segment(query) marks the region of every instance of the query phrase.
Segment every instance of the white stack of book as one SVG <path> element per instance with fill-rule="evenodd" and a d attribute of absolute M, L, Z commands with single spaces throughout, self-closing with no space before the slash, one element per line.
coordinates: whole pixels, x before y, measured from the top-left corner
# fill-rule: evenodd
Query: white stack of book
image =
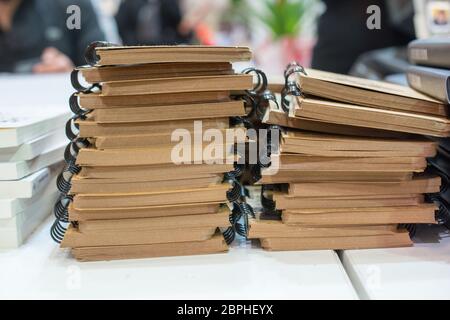
<path fill-rule="evenodd" d="M 0 110 L 0 249 L 14 248 L 20 246 L 39 224 L 50 214 L 58 194 L 56 186 L 56 178 L 61 168 L 66 140 L 64 132 L 64 125 L 69 113 L 63 105 L 47 106 L 39 106 L 35 105 L 30 107 L 16 106 Z"/>

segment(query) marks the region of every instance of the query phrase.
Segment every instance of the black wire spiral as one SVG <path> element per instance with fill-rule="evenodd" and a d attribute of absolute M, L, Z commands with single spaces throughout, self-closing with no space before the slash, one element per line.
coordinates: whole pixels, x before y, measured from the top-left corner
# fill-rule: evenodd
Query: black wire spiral
<path fill-rule="evenodd" d="M 276 125 L 272 125 L 268 127 L 268 128 L 265 147 L 263 150 L 259 150 L 258 165 L 262 168 L 267 168 L 271 166 L 271 161 L 270 161 L 272 153 L 273 154 L 277 154 L 279 150 L 279 144 L 281 137 L 281 127 Z M 276 141 L 272 134 L 276 129 L 278 132 L 278 140 Z"/>
<path fill-rule="evenodd" d="M 79 83 L 79 70 L 74 70 L 71 74 L 71 78 L 72 86 L 78 91 L 70 96 L 69 101 L 69 106 L 74 115 L 66 122 L 65 131 L 67 137 L 70 141 L 66 147 L 64 153 L 64 159 L 67 165 L 62 172 L 58 175 L 56 184 L 59 192 L 61 193 L 57 202 L 55 203 L 53 212 L 56 219 L 50 229 L 50 235 L 55 242 L 60 243 L 63 239 L 68 226 L 70 223 L 69 218 L 68 207 L 73 200 L 73 196 L 68 194 L 71 188 L 71 183 L 72 177 L 81 171 L 81 167 L 75 163 L 80 149 L 89 147 L 90 143 L 88 139 L 79 137 L 79 127 L 76 120 L 85 120 L 90 110 L 82 108 L 79 104 L 78 92 L 90 93 L 101 87 L 97 83 L 89 87 L 85 87 Z"/>
<path fill-rule="evenodd" d="M 249 195 L 248 190 L 240 183 L 240 179 L 247 168 L 246 164 L 235 164 L 234 170 L 224 175 L 224 180 L 232 184 L 231 189 L 227 191 L 227 199 L 233 206 L 229 219 L 231 226 L 222 233 L 227 244 L 231 244 L 234 240 L 237 234 L 247 239 L 249 227 L 248 217 L 255 217 L 253 209 L 245 200 Z M 251 74 L 256 76 L 256 81 L 254 86 L 251 90 L 247 90 L 245 95 L 235 96 L 234 99 L 244 100 L 246 108 L 246 116 L 242 117 L 233 117 L 230 122 L 232 126 L 239 125 L 243 125 L 248 129 L 256 129 L 255 121 L 261 120 L 267 104 L 270 99 L 276 102 L 275 98 L 267 89 L 268 85 L 268 81 L 265 73 L 258 69 L 254 68 L 243 69 L 243 74 Z"/>
<path fill-rule="evenodd" d="M 417 231 L 417 224 L 401 224 L 397 227 L 400 229 L 406 229 L 409 233 L 410 237 L 412 238 L 416 235 Z"/>
<path fill-rule="evenodd" d="M 65 233 L 69 224 L 68 207 L 73 200 L 73 196 L 68 195 L 71 187 L 71 181 L 72 177 L 81 171 L 81 167 L 76 164 L 76 158 L 80 149 L 89 146 L 88 139 L 76 138 L 68 144 L 65 150 L 64 155 L 66 166 L 64 170 L 58 175 L 56 184 L 58 189 L 61 194 L 54 207 L 54 212 L 55 220 L 50 230 L 51 237 L 55 242 L 60 243 L 63 239 Z"/>
<path fill-rule="evenodd" d="M 240 203 L 235 202 L 233 205 L 232 213 L 230 216 L 230 222 L 234 231 L 239 235 L 243 237 L 247 238 L 248 234 L 249 226 L 249 220 L 248 222 L 249 217 L 255 217 L 253 209 L 250 205 L 244 202 Z M 242 224 L 241 222 L 242 219 Z"/>
<path fill-rule="evenodd" d="M 439 193 L 435 193 L 437 194 L 427 194 L 425 199 L 429 202 L 435 203 L 438 207 L 438 209 L 436 212 L 435 217 L 436 221 L 438 224 L 446 226 L 448 228 L 450 224 L 450 204 L 444 199 L 443 199 Z"/>
<path fill-rule="evenodd" d="M 303 66 L 302 66 L 296 62 L 291 62 L 286 68 L 284 73 L 285 85 L 283 89 L 281 94 L 282 98 L 281 97 L 282 104 L 281 102 L 281 107 L 285 112 L 289 113 L 289 101 L 288 96 L 303 96 L 302 89 L 297 85 L 296 79 L 292 79 L 292 75 L 299 74 L 307 75 L 305 70 Z"/>
<path fill-rule="evenodd" d="M 97 54 L 96 52 L 96 48 L 105 47 L 115 47 L 119 45 L 110 42 L 104 41 L 95 41 L 90 44 L 85 51 L 84 57 L 86 61 L 89 65 L 94 66 L 99 62 L 100 58 Z"/>
<path fill-rule="evenodd" d="M 50 234 L 52 238 L 55 242 L 60 243 L 63 239 L 66 231 L 69 224 L 68 207 L 73 200 L 73 196 L 69 195 L 61 194 L 58 200 L 55 204 L 53 212 L 54 212 L 55 220 L 51 228 Z"/>
<path fill-rule="evenodd" d="M 438 207 L 435 217 L 438 224 L 443 225 L 449 229 L 450 229 L 450 205 L 444 197 L 449 192 L 450 184 L 450 179 L 449 175 L 444 171 L 447 170 L 437 162 L 435 158 L 431 159 L 428 159 L 429 166 L 426 170 L 430 173 L 440 176 L 442 181 L 440 191 L 439 193 L 431 194 L 426 194 L 426 201 L 435 203 Z"/>
<path fill-rule="evenodd" d="M 242 71 L 243 74 L 250 74 L 256 76 L 256 80 L 257 80 L 254 86 L 251 90 L 247 90 L 247 94 L 250 96 L 255 97 L 260 96 L 263 92 L 267 90 L 268 84 L 268 82 L 266 74 L 262 71 L 258 69 L 251 67 L 252 68 L 247 68 Z"/>

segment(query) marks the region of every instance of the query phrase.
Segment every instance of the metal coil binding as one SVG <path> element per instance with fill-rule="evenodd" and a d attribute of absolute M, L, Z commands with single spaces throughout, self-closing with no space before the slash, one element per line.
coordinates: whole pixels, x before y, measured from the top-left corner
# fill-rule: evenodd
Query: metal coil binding
<path fill-rule="evenodd" d="M 229 227 L 224 231 L 223 230 L 222 234 L 224 238 L 227 245 L 230 245 L 234 240 L 236 236 L 236 232 L 235 232 L 233 227 Z"/>
<path fill-rule="evenodd" d="M 65 127 L 65 131 L 67 138 L 71 141 L 73 141 L 77 139 L 79 134 L 79 125 L 75 122 L 80 119 L 83 120 L 86 118 L 84 115 L 75 115 L 67 121 Z"/>
<path fill-rule="evenodd" d="M 81 92 L 82 93 L 91 93 L 97 91 L 101 91 L 101 85 L 97 83 L 91 84 L 87 86 L 82 85 L 79 80 L 81 70 L 86 67 L 80 67 L 76 69 L 74 69 L 71 73 L 70 78 L 72 86 L 76 91 L 77 93 Z"/>
<path fill-rule="evenodd" d="M 76 69 L 71 74 L 71 81 L 72 85 L 77 91 L 70 96 L 69 101 L 69 105 L 70 109 L 74 114 L 66 123 L 65 129 L 66 135 L 70 142 L 65 149 L 64 154 L 66 165 L 65 169 L 58 175 L 56 184 L 58 189 L 61 194 L 54 206 L 54 211 L 55 220 L 50 230 L 50 235 L 55 242 L 60 243 L 63 239 L 68 226 L 70 224 L 68 210 L 69 205 L 73 200 L 73 196 L 68 194 L 71 188 L 71 181 L 72 177 L 81 171 L 81 167 L 76 164 L 76 159 L 81 148 L 87 148 L 90 144 L 88 139 L 79 137 L 79 125 L 75 122 L 78 120 L 85 120 L 90 110 L 82 108 L 79 104 L 78 92 L 90 93 L 102 87 L 98 84 L 93 84 L 89 87 L 83 86 L 79 81 L 79 76 L 80 70 Z M 95 47 L 103 45 L 98 43 L 92 45 L 87 51 L 91 50 L 95 53 Z"/>
<path fill-rule="evenodd" d="M 232 188 L 227 191 L 227 199 L 234 206 L 229 217 L 231 226 L 222 233 L 228 245 L 236 238 L 236 234 L 247 238 L 249 227 L 248 219 L 255 216 L 252 207 L 246 203 L 245 199 L 249 196 L 248 190 L 240 183 L 239 179 L 243 174 L 247 166 L 244 164 L 235 164 L 235 170 L 226 174 L 224 179 L 232 184 Z M 231 125 L 243 125 L 248 129 L 256 129 L 253 120 L 262 119 L 262 114 L 264 113 L 267 102 L 270 100 L 276 101 L 275 97 L 271 93 L 267 91 L 268 83 L 265 73 L 260 70 L 253 68 L 248 68 L 243 71 L 244 74 L 252 74 L 256 76 L 255 86 L 250 90 L 247 90 L 245 95 L 237 96 L 233 97 L 244 101 L 246 108 L 246 117 L 235 117 L 231 119 Z"/>
<path fill-rule="evenodd" d="M 241 191 L 241 187 L 236 181 L 235 183 L 234 181 L 233 186 L 230 190 L 228 190 L 226 194 L 228 201 L 233 203 L 234 202 L 238 201 L 241 197 L 242 192 Z"/>
<path fill-rule="evenodd" d="M 73 176 L 77 174 L 81 171 L 81 167 L 75 164 L 68 164 L 65 168 L 59 175 L 57 179 L 57 187 L 59 191 L 63 194 L 67 194 L 70 190 L 71 186 L 71 180 Z"/>
<path fill-rule="evenodd" d="M 230 221 L 235 232 L 241 236 L 247 238 L 248 234 L 249 226 L 249 220 L 248 222 L 249 217 L 256 217 L 251 206 L 244 202 L 240 203 L 234 203 L 233 206 L 232 214 L 230 217 Z"/>
<path fill-rule="evenodd" d="M 428 166 L 427 171 L 430 173 L 437 175 L 441 178 L 442 182 L 441 183 L 441 188 L 439 192 L 444 193 L 448 191 L 450 186 L 450 177 L 445 171 L 445 169 L 440 166 L 436 163 L 435 159 L 428 159 Z"/>
<path fill-rule="evenodd" d="M 256 217 L 253 209 L 248 203 L 244 202 L 242 204 L 241 202 L 239 206 L 242 213 L 243 214 L 249 217 L 254 218 Z"/>
<path fill-rule="evenodd" d="M 439 193 L 425 195 L 428 202 L 432 202 L 439 206 L 437 212 L 436 210 L 435 218 L 438 224 L 443 225 L 449 229 L 450 229 L 450 204 L 444 199 L 442 195 L 448 192 L 450 185 L 450 179 L 448 174 L 444 172 L 442 167 L 441 167 L 436 163 L 435 159 L 428 159 L 429 166 L 427 170 L 430 173 L 440 176 L 442 180 L 440 191 Z"/>
<path fill-rule="evenodd" d="M 282 99 L 281 97 L 282 104 L 281 102 L 281 107 L 285 112 L 289 113 L 289 101 L 288 96 L 303 96 L 302 90 L 297 84 L 296 80 L 291 77 L 296 74 L 300 74 L 307 75 L 307 74 L 303 66 L 302 66 L 296 62 L 291 62 L 286 68 L 284 73 L 285 85 L 281 93 Z"/>
<path fill-rule="evenodd" d="M 234 166 L 234 170 L 229 172 L 225 173 L 224 178 L 226 180 L 235 180 L 243 175 L 245 169 L 245 165 L 243 164 L 239 164 L 235 163 Z"/>
<path fill-rule="evenodd" d="M 96 52 L 96 48 L 105 47 L 114 47 L 119 45 L 105 41 L 97 41 L 90 44 L 85 51 L 84 57 L 86 61 L 89 65 L 94 66 L 99 62 L 100 58 L 97 54 Z"/>
<path fill-rule="evenodd" d="M 265 146 L 266 146 L 265 150 L 259 150 L 258 165 L 262 168 L 267 168 L 271 166 L 271 162 L 270 160 L 273 153 L 277 154 L 279 149 L 279 145 L 281 134 L 281 127 L 276 125 L 273 125 L 268 127 L 268 133 L 266 138 L 267 140 Z M 272 137 L 272 133 L 274 130 L 278 130 L 278 141 L 275 142 L 274 138 Z"/>
<path fill-rule="evenodd" d="M 251 90 L 247 90 L 247 94 L 251 96 L 257 96 L 261 95 L 264 91 L 266 91 L 268 86 L 268 82 L 266 74 L 262 71 L 258 69 L 252 67 L 250 68 L 245 69 L 241 72 L 244 74 L 251 74 L 256 76 L 256 81 L 254 86 Z"/>
<path fill-rule="evenodd" d="M 280 107 L 275 95 L 269 90 L 266 90 L 260 95 L 258 103 L 255 110 L 256 117 L 261 121 L 263 120 L 265 114 L 267 109 L 270 105 L 270 102 L 274 104 L 277 110 L 280 110 Z"/>
<path fill-rule="evenodd" d="M 70 195 L 61 194 L 60 198 L 55 204 L 53 212 L 54 212 L 55 220 L 51 228 L 50 233 L 52 238 L 55 242 L 60 243 L 63 239 L 68 226 L 69 224 L 68 207 L 74 198 Z"/>
<path fill-rule="evenodd" d="M 266 192 L 269 191 L 273 191 L 273 186 L 271 185 L 263 185 L 261 188 L 261 194 L 260 198 L 261 204 L 264 210 L 264 212 L 268 213 L 272 213 L 276 211 L 276 203 L 271 199 L 267 197 L 266 196 Z"/>
<path fill-rule="evenodd" d="M 228 245 L 229 244 L 234 241 L 237 233 L 245 237 L 247 236 L 248 226 L 248 217 L 244 219 L 244 225 L 238 222 L 238 221 L 242 215 L 236 216 L 237 208 L 247 208 L 248 204 L 246 204 L 244 199 L 248 194 L 248 190 L 239 183 L 239 179 L 243 174 L 246 168 L 245 164 L 235 164 L 235 170 L 225 174 L 225 180 L 232 183 L 233 187 L 227 192 L 227 199 L 232 203 L 233 209 L 229 218 L 231 226 L 222 233 Z M 261 98 L 268 87 L 268 82 L 265 73 L 260 70 L 253 68 L 248 68 L 242 71 L 243 74 L 252 74 L 256 76 L 256 81 L 254 86 L 251 90 L 247 90 L 245 95 L 234 96 L 233 98 L 239 100 L 243 100 L 246 108 L 246 117 L 232 117 L 230 123 L 232 125 L 243 125 L 248 129 L 255 129 L 255 125 L 251 119 L 257 119 L 262 118 L 263 109 L 261 106 L 264 100 Z M 264 97 L 268 98 L 269 94 Z M 243 202 L 245 205 L 241 206 Z M 248 213 L 250 210 L 246 209 Z M 251 212 L 253 211 L 250 206 Z"/>
<path fill-rule="evenodd" d="M 412 238 L 416 235 L 417 231 L 417 224 L 402 224 L 397 228 L 402 229 L 406 229 L 409 233 L 410 237 Z"/>
<path fill-rule="evenodd" d="M 434 194 L 430 195 L 427 195 L 426 198 L 429 202 L 433 202 L 434 203 L 438 206 L 438 210 L 436 211 L 435 218 L 438 224 L 447 226 L 448 227 L 450 223 L 450 204 L 438 194 Z"/>

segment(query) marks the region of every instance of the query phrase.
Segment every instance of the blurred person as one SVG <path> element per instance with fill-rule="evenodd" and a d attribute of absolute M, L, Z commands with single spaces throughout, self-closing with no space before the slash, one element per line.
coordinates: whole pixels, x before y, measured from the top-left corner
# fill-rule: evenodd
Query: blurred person
<path fill-rule="evenodd" d="M 229 0 L 181 0 L 181 6 L 184 13 L 183 18 L 180 24 L 180 30 L 185 33 L 189 33 L 190 32 L 194 34 L 196 39 L 200 44 L 207 45 L 221 44 L 220 39 L 217 39 L 221 26 L 220 25 L 223 21 L 224 16 L 231 7 L 231 4 Z"/>
<path fill-rule="evenodd" d="M 388 1 L 380 0 L 322 0 L 326 6 L 326 10 L 318 20 L 318 38 L 313 53 L 312 67 L 318 69 L 345 74 L 350 71 L 355 61 L 363 54 L 373 50 L 390 47 L 405 46 L 415 38 L 412 3 L 410 0 L 392 0 Z M 372 30 L 367 27 L 367 20 L 370 15 L 366 11 L 371 4 L 379 6 L 381 13 L 381 28 Z"/>
<path fill-rule="evenodd" d="M 125 45 L 169 45 L 190 42 L 191 36 L 189 32 L 183 32 L 180 28 L 180 24 L 182 20 L 182 15 L 178 0 L 123 0 L 117 13 L 116 18 L 120 36 Z"/>
<path fill-rule="evenodd" d="M 92 41 L 104 40 L 104 36 L 99 27 L 95 13 L 89 0 L 0 0 L 0 72 L 33 72 L 38 73 L 65 72 L 71 70 L 74 65 L 85 64 L 84 57 L 84 50 Z M 70 16 L 67 12 L 68 5 L 78 5 L 81 13 L 81 28 L 70 30 L 66 23 Z"/>

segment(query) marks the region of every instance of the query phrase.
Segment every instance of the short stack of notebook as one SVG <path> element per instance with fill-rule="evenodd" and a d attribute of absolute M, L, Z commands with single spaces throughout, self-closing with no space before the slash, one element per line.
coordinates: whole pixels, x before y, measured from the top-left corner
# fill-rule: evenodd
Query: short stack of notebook
<path fill-rule="evenodd" d="M 375 133 L 380 130 L 411 134 L 417 134 L 438 137 L 447 137 L 450 133 L 449 107 L 445 103 L 420 93 L 408 87 L 384 82 L 359 78 L 311 69 L 304 69 L 298 66 L 299 70 L 291 75 L 290 84 L 297 92 L 292 101 L 287 115 L 280 110 L 272 109 L 266 113 L 263 122 L 270 124 L 278 124 L 282 123 L 286 126 L 322 132 L 329 132 L 346 134 Z"/>
<path fill-rule="evenodd" d="M 71 154 L 67 158 L 69 165 L 63 174 L 62 190 L 68 193 L 62 196 L 59 206 L 68 208 L 68 220 L 63 216 L 54 223 L 53 235 L 63 248 L 70 248 L 75 258 L 85 261 L 142 258 L 165 256 L 205 254 L 225 252 L 228 248 L 221 232 L 230 226 L 227 193 L 232 186 L 224 180 L 224 174 L 234 170 L 235 143 L 246 143 L 245 129 L 243 135 L 231 141 L 225 140 L 226 132 L 230 132 L 230 117 L 245 116 L 244 101 L 231 98 L 232 94 L 253 88 L 252 76 L 234 73 L 231 62 L 250 60 L 251 54 L 248 48 L 228 47 L 175 46 L 171 47 L 99 47 L 92 49 L 95 54 L 95 62 L 88 60 L 92 66 L 80 68 L 73 74 L 75 79 L 79 73 L 92 87 L 84 90 L 76 78 L 74 86 L 82 90 L 71 98 L 71 108 L 77 114 L 72 121 L 78 132 L 72 132 Z M 215 141 L 215 149 L 208 146 L 218 134 L 225 139 Z M 63 223 L 70 222 L 65 235 Z M 181 146 L 180 139 L 187 143 Z"/>
<path fill-rule="evenodd" d="M 9 108 L 5 104 L 5 110 L 0 110 L 0 248 L 15 248 L 21 245 L 34 230 L 50 213 L 58 194 L 55 184 L 57 174 L 61 169 L 63 154 L 66 143 L 64 132 L 64 124 L 69 112 L 62 106 L 29 107 L 21 106 Z"/>
<path fill-rule="evenodd" d="M 423 173 L 427 167 L 427 158 L 436 156 L 437 144 L 426 137 L 414 134 L 425 132 L 437 136 L 446 134 L 446 127 L 419 124 L 423 120 L 446 124 L 448 120 L 444 116 L 446 106 L 405 87 L 396 88 L 397 93 L 410 91 L 414 93 L 395 95 L 390 86 L 382 82 L 370 82 L 370 89 L 367 80 L 307 70 L 308 77 L 303 73 L 297 75 L 295 82 L 295 96 L 291 98 L 291 104 L 281 109 L 281 100 L 267 108 L 262 123 L 281 126 L 279 148 L 270 155 L 270 166 L 261 169 L 261 178 L 257 183 L 262 185 L 262 203 L 265 210 L 255 219 L 251 220 L 249 238 L 259 239 L 263 248 L 270 250 L 351 249 L 398 247 L 413 245 L 410 237 L 411 225 L 435 223 L 436 204 L 426 202 L 425 195 L 439 192 L 441 185 L 441 177 Z M 377 120 L 371 116 L 373 112 L 385 115 Z M 310 78 L 319 78 L 309 83 Z M 400 108 L 404 111 L 392 111 Z"/>
<path fill-rule="evenodd" d="M 408 56 L 410 61 L 413 65 L 410 66 L 407 73 L 407 79 L 410 87 L 437 100 L 446 105 L 450 104 L 450 39 L 447 37 L 436 37 L 428 39 L 419 39 L 411 42 L 408 47 Z M 450 228 L 450 189 L 448 185 L 450 180 L 450 134 L 445 138 L 435 139 L 439 144 L 439 148 L 438 155 L 434 158 L 429 160 L 431 170 L 442 176 L 446 184 L 442 189 L 440 194 L 433 198 L 438 203 L 440 208 L 438 216 L 439 222 Z"/>

